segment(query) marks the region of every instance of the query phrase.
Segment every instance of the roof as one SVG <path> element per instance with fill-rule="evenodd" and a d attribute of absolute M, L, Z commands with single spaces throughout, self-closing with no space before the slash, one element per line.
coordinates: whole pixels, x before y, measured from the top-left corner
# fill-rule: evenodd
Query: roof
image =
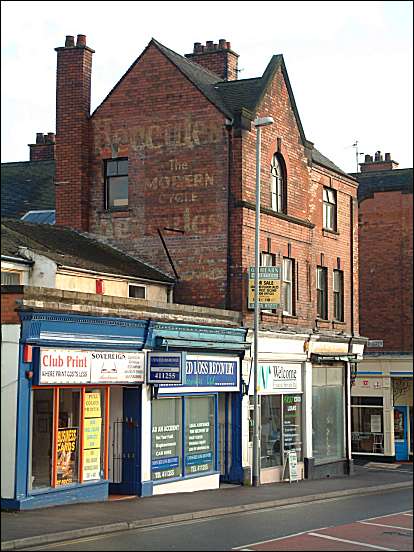
<path fill-rule="evenodd" d="M 51 210 L 55 208 L 55 188 L 54 183 L 55 163 L 52 159 L 47 161 L 36 161 L 1 163 L 1 217 L 21 218 L 28 210 Z"/>
<path fill-rule="evenodd" d="M 138 278 L 170 284 L 174 283 L 174 279 L 164 273 L 149 265 L 91 237 L 85 233 L 81 233 L 65 228 L 44 224 L 35 224 L 13 219 L 2 219 L 1 226 L 1 256 L 17 257 L 19 253 L 19 247 L 25 247 L 56 262 L 60 266 L 64 266 L 88 270 L 95 272 L 116 274 L 122 276 Z"/>
<path fill-rule="evenodd" d="M 358 191 L 358 202 L 368 198 L 372 198 L 375 192 L 385 192 L 400 191 L 403 193 L 413 193 L 413 168 L 406 168 L 404 169 L 398 169 L 378 171 L 371 171 L 364 173 L 351 173 L 351 176 L 357 179 L 359 184 Z"/>

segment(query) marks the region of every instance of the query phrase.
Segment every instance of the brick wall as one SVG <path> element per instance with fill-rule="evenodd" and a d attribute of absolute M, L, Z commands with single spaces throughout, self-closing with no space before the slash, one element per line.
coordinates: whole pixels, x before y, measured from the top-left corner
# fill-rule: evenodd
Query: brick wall
<path fill-rule="evenodd" d="M 86 46 L 86 36 L 78 35 L 75 47 L 73 37 L 67 37 L 65 47 L 56 48 L 57 54 L 56 115 L 56 170 L 55 174 L 56 192 L 56 224 L 66 226 L 80 230 L 88 230 L 89 216 L 89 184 L 88 180 L 89 146 L 89 126 L 92 58 L 93 51 Z"/>
<path fill-rule="evenodd" d="M 29 144 L 30 154 L 30 161 L 34 161 L 55 160 L 55 133 L 42 134 L 44 133 L 37 133 L 36 138 L 36 144 Z"/>
<path fill-rule="evenodd" d="M 230 43 L 223 39 L 221 39 L 218 44 L 214 44 L 212 41 L 208 41 L 205 46 L 200 43 L 195 43 L 193 53 L 185 55 L 187 58 L 214 73 L 222 80 L 237 80 L 238 76 L 238 54 L 232 51 Z"/>
<path fill-rule="evenodd" d="M 16 310 L 18 305 L 15 303 L 23 297 L 23 291 L 16 291 L 12 290 L 6 291 L 7 289 L 16 286 L 2 286 L 1 299 L 1 324 L 13 324 L 20 323 L 19 315 Z"/>
<path fill-rule="evenodd" d="M 90 176 L 90 230 L 103 236 L 129 253 L 137 255 L 152 264 L 171 273 L 171 267 L 157 231 L 162 233 L 179 277 L 175 292 L 175 301 L 224 308 L 227 275 L 227 136 L 224 117 L 159 51 L 156 46 L 151 44 L 140 60 L 128 73 L 92 117 L 92 134 Z M 105 210 L 103 170 L 105 160 L 113 156 L 128 157 L 129 205 L 123 212 L 112 212 Z M 165 228 L 183 231 L 174 232 Z"/>
<path fill-rule="evenodd" d="M 384 341 L 383 351 L 393 351 L 408 352 L 412 351 L 413 307 L 412 287 L 413 277 L 412 261 L 413 257 L 413 194 L 404 194 L 398 191 L 375 193 L 373 198 L 368 198 L 362 201 L 359 206 L 360 296 L 360 316 L 361 332 L 370 339 L 380 339 Z"/>

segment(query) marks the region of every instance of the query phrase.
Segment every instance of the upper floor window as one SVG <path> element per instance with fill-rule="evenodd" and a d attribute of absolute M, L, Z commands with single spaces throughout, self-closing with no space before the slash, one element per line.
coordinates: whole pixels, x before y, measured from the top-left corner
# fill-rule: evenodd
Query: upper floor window
<path fill-rule="evenodd" d="M 146 287 L 141 285 L 130 284 L 128 285 L 128 289 L 129 297 L 132 298 L 137 298 L 146 299 Z"/>
<path fill-rule="evenodd" d="M 338 321 L 344 321 L 344 290 L 343 271 L 339 270 L 333 270 L 333 289 L 334 311 L 334 319 Z"/>
<path fill-rule="evenodd" d="M 106 203 L 106 209 L 125 209 L 128 205 L 128 158 L 119 158 L 117 159 L 106 160 L 105 165 L 105 181 Z"/>
<path fill-rule="evenodd" d="M 271 207 L 275 212 L 286 213 L 286 173 L 285 173 L 283 160 L 279 154 L 275 154 L 272 159 L 271 168 Z"/>
<path fill-rule="evenodd" d="M 268 253 L 261 253 L 260 258 L 260 266 L 262 267 L 271 266 L 275 266 L 275 264 L 276 258 L 274 254 Z M 261 309 L 263 313 L 264 312 L 271 313 L 272 311 L 273 310 L 265 309 Z"/>
<path fill-rule="evenodd" d="M 14 271 L 1 271 L 1 285 L 20 285 L 21 281 L 21 277 L 20 272 Z"/>
<path fill-rule="evenodd" d="M 317 317 L 326 320 L 328 317 L 328 306 L 327 283 L 327 268 L 319 266 L 317 268 L 317 280 L 316 284 L 317 290 Z"/>
<path fill-rule="evenodd" d="M 283 283 L 282 287 L 283 299 L 283 314 L 288 315 L 294 315 L 295 306 L 294 303 L 294 263 L 293 259 L 287 258 L 283 258 L 283 267 L 282 271 Z"/>
<path fill-rule="evenodd" d="M 336 190 L 331 188 L 323 187 L 323 227 L 328 230 L 337 231 L 337 197 Z"/>

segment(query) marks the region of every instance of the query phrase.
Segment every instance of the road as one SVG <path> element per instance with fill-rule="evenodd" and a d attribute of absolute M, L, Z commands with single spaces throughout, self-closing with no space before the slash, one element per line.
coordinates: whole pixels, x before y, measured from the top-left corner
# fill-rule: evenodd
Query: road
<path fill-rule="evenodd" d="M 86 538 L 32 548 L 25 550 L 55 550 L 60 551 L 119 550 L 146 551 L 195 550 L 356 550 L 413 550 L 412 539 L 412 493 L 409 488 L 380 494 L 370 494 L 319 501 L 297 506 L 270 509 L 186 522 L 177 523 Z"/>

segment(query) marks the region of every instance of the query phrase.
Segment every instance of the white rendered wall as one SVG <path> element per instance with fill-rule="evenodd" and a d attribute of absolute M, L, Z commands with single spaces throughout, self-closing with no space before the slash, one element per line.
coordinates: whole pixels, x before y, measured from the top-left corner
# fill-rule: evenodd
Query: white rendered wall
<path fill-rule="evenodd" d="M 19 247 L 19 254 L 25 258 L 34 261 L 30 277 L 30 285 L 41 287 L 56 288 L 56 276 L 57 266 L 55 262 L 44 256 L 37 254 L 25 247 Z"/>
<path fill-rule="evenodd" d="M 16 446 L 17 393 L 18 387 L 17 382 L 18 372 L 19 352 L 20 324 L 2 324 L 1 363 L 1 498 L 14 498 Z"/>
<path fill-rule="evenodd" d="M 306 361 L 303 365 L 303 398 L 304 402 L 302 426 L 303 428 L 303 457 L 311 458 L 313 454 L 312 431 L 312 363 Z"/>
<path fill-rule="evenodd" d="M 191 492 L 205 490 L 215 489 L 219 488 L 219 481 L 220 477 L 219 474 L 212 474 L 212 475 L 201 477 L 203 476 L 183 480 L 169 483 L 154 485 L 153 490 L 153 495 L 157 495 L 184 492 Z"/>

